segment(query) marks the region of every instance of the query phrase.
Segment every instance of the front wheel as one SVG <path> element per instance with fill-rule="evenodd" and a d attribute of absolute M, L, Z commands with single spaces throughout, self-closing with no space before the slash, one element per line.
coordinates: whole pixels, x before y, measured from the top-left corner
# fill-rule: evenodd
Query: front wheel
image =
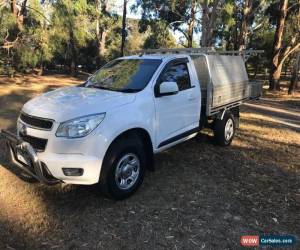
<path fill-rule="evenodd" d="M 118 200 L 124 199 L 128 197 L 134 193 L 142 183 L 144 177 L 146 162 L 146 156 L 143 149 L 143 145 L 141 141 L 137 136 L 132 138 L 123 138 L 116 141 L 109 149 L 104 159 L 103 166 L 100 175 L 100 179 L 99 183 L 104 194 L 111 198 Z"/>
<path fill-rule="evenodd" d="M 223 120 L 216 120 L 214 126 L 213 131 L 214 129 L 214 138 L 217 144 L 221 145 L 222 146 L 229 146 L 231 143 L 234 137 L 236 128 L 235 123 L 234 116 L 230 113 L 225 113 Z"/>

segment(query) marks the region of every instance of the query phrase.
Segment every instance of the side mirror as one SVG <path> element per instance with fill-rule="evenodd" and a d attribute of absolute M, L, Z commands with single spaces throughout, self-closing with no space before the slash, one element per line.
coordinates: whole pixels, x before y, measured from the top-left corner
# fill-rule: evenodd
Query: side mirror
<path fill-rule="evenodd" d="M 162 82 L 159 86 L 159 96 L 164 96 L 177 94 L 179 91 L 179 90 L 178 86 L 176 82 Z"/>

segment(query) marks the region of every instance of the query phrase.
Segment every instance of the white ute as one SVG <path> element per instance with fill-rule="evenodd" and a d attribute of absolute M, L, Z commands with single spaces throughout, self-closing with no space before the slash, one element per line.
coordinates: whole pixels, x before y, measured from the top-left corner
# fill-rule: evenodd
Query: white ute
<path fill-rule="evenodd" d="M 260 96 L 261 88 L 260 83 L 249 83 L 244 61 L 247 52 L 239 56 L 240 52 L 220 53 L 207 50 L 182 50 L 156 50 L 144 51 L 139 55 L 119 58 L 110 62 L 97 71 L 84 83 L 78 86 L 62 88 L 40 95 L 27 102 L 22 109 L 17 124 L 17 136 L 5 129 L 0 132 L 6 139 L 13 163 L 21 169 L 23 176 L 29 180 L 33 178 L 46 184 L 55 184 L 60 182 L 72 184 L 99 184 L 104 193 L 115 199 L 123 199 L 135 192 L 142 182 L 146 169 L 153 169 L 153 154 L 157 153 L 193 137 L 205 126 L 213 129 L 216 143 L 225 146 L 230 144 L 238 127 L 239 107 L 243 102 Z"/>

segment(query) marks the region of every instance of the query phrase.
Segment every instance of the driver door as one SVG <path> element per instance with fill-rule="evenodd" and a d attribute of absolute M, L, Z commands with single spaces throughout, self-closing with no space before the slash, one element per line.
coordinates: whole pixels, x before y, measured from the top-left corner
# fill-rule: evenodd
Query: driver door
<path fill-rule="evenodd" d="M 156 132 L 156 146 L 159 148 L 181 139 L 189 135 L 188 132 L 190 132 L 193 128 L 198 127 L 200 107 L 199 102 L 199 95 L 197 95 L 195 88 L 195 83 L 191 81 L 189 71 L 189 62 L 187 58 L 180 58 L 172 61 L 167 64 L 158 79 L 155 86 L 155 92 L 159 91 L 159 87 L 162 82 L 176 82 L 178 86 L 179 92 L 172 95 L 162 96 L 156 95 L 155 99 L 156 119 L 156 123 L 157 127 Z"/>

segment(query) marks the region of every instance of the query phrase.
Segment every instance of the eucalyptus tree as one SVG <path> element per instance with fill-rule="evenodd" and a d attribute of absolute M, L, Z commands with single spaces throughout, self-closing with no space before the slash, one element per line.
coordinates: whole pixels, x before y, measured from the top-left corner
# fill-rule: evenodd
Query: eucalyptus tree
<path fill-rule="evenodd" d="M 117 22 L 119 17 L 115 14 L 109 11 L 110 5 L 116 4 L 115 3 L 115 1 L 110 0 L 92 0 L 90 1 L 91 9 L 91 14 L 90 12 L 91 17 L 94 22 L 96 37 L 97 45 L 96 43 L 98 60 L 102 61 L 105 56 L 107 50 L 106 46 L 107 40 L 109 33 Z M 93 27 L 93 22 L 92 25 Z"/>
<path fill-rule="evenodd" d="M 145 49 L 170 48 L 172 48 L 177 47 L 176 42 L 174 37 L 170 32 L 168 28 L 168 24 L 165 22 L 161 20 L 158 21 L 152 21 L 150 25 L 151 32 L 150 33 L 146 38 L 144 42 L 143 47 Z"/>
<path fill-rule="evenodd" d="M 270 21 L 276 28 L 273 45 L 273 55 L 271 61 L 269 79 L 269 90 L 280 90 L 280 78 L 283 65 L 285 61 L 289 56 L 300 48 L 300 0 L 280 0 L 279 2 L 275 2 L 269 7 L 268 13 L 270 17 Z"/>
<path fill-rule="evenodd" d="M 123 0 L 123 8 L 122 25 L 122 33 L 121 50 L 121 56 L 124 56 L 125 45 L 126 35 L 127 31 L 126 33 L 126 22 L 127 10 L 127 6 L 128 0 Z"/>
<path fill-rule="evenodd" d="M 293 67 L 292 74 L 289 87 L 288 92 L 289 95 L 293 94 L 298 86 L 299 77 L 300 63 L 300 49 L 295 56 L 295 61 Z"/>
<path fill-rule="evenodd" d="M 215 38 L 217 20 L 221 12 L 225 2 L 224 0 L 218 1 L 220 0 L 202 0 L 201 2 L 200 0 L 201 12 L 201 34 L 200 43 L 201 47 L 210 47 L 214 45 L 216 41 Z"/>
<path fill-rule="evenodd" d="M 44 6 L 37 0 L 28 1 L 24 0 L 22 1 L 3 1 L 0 7 L 0 19 L 1 23 L 0 30 L 1 51 L 0 51 L 2 60 L 1 61 L 2 66 L 9 74 L 15 70 L 23 71 L 38 66 L 42 69 L 45 61 L 50 61 L 52 57 L 52 52 L 48 42 L 49 36 L 47 25 L 48 20 L 44 13 L 46 12 Z"/>
<path fill-rule="evenodd" d="M 89 3 L 85 0 L 57 0 L 53 5 L 54 9 L 52 15 L 51 22 L 52 40 L 55 45 L 56 49 L 56 53 L 60 53 L 64 55 L 64 60 L 69 64 L 71 75 L 76 73 L 78 59 L 79 49 L 84 46 L 87 46 L 89 40 L 95 39 L 95 34 L 93 31 L 93 27 L 91 27 L 92 19 L 91 11 L 93 10 L 94 6 Z"/>
<path fill-rule="evenodd" d="M 269 22 L 265 12 L 269 5 L 270 0 L 227 0 L 224 1 L 215 25 L 216 33 L 216 39 L 220 42 L 222 47 L 229 49 L 242 50 L 248 48 L 253 35 L 260 32 L 265 28 L 270 29 L 265 25 Z"/>
<path fill-rule="evenodd" d="M 161 24 L 163 23 L 167 25 L 165 29 L 171 29 L 171 30 L 180 32 L 184 36 L 187 41 L 187 44 L 181 44 L 187 47 L 192 47 L 193 43 L 193 36 L 196 29 L 198 25 L 199 19 L 197 19 L 200 9 L 199 1 L 197 0 L 183 1 L 185 0 L 140 0 L 136 2 L 136 7 L 142 7 L 142 17 L 140 23 L 141 31 L 145 31 L 149 26 L 155 24 L 157 20 Z"/>

